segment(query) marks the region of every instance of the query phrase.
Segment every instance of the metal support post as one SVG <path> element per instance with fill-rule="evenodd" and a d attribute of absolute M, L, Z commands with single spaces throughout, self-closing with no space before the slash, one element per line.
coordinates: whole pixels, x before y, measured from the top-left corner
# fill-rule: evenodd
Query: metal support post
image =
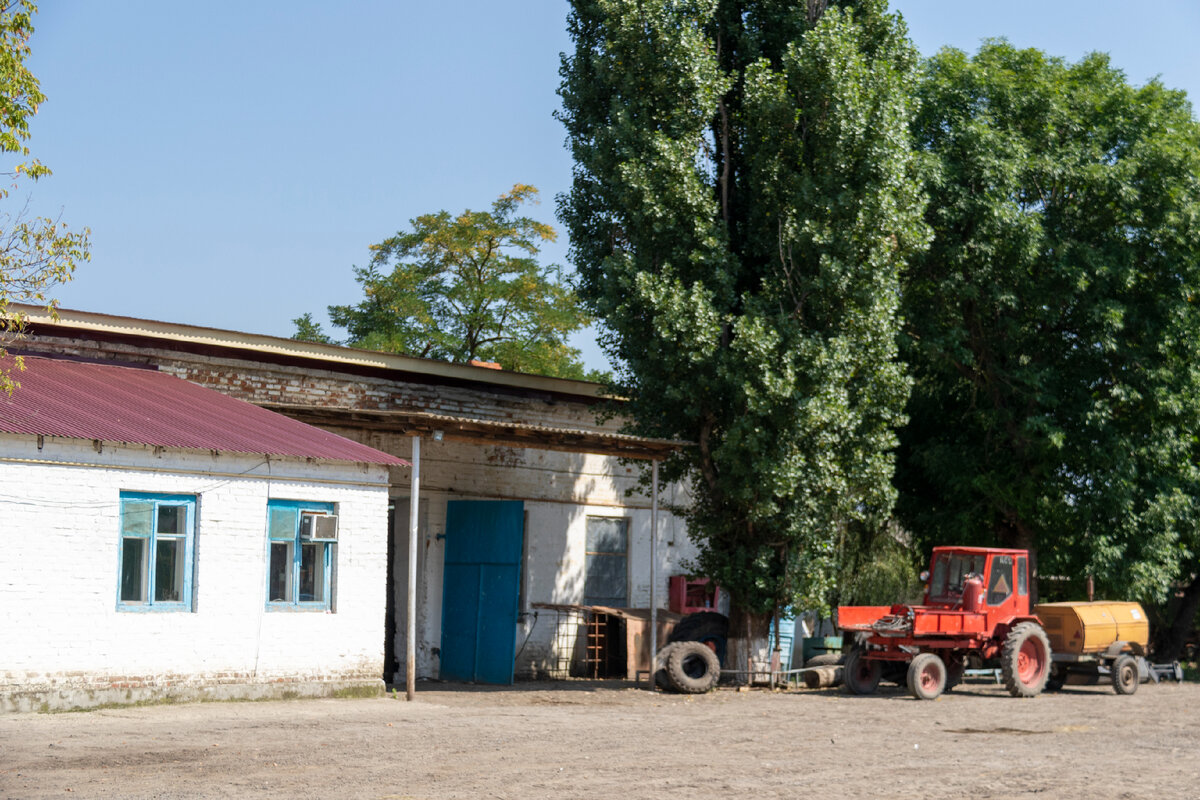
<path fill-rule="evenodd" d="M 411 702 L 415 697 L 416 618 L 416 597 L 417 575 L 420 466 L 421 438 L 415 434 L 412 438 L 412 461 L 409 534 L 406 636 L 406 699 Z"/>

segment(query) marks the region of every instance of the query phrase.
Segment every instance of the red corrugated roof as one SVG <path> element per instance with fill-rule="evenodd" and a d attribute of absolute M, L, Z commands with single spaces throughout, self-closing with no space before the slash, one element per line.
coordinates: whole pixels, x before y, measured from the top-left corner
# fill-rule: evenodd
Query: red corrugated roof
<path fill-rule="evenodd" d="M 12 373 L 21 386 L 8 398 L 0 391 L 0 431 L 178 448 L 288 456 L 339 461 L 407 465 L 408 461 L 156 370 L 26 356 L 24 371 Z M 7 369 L 12 366 L 11 358 L 2 362 Z"/>

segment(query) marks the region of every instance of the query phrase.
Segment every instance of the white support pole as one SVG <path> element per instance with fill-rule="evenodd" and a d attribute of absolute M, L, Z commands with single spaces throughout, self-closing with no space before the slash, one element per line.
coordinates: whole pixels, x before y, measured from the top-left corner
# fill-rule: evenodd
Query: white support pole
<path fill-rule="evenodd" d="M 412 463 L 410 505 L 407 595 L 406 646 L 406 700 L 413 701 L 415 694 L 416 622 L 416 601 L 418 538 L 419 489 L 420 481 L 420 452 L 421 438 L 415 434 L 412 438 Z"/>
<path fill-rule="evenodd" d="M 653 459 L 652 464 L 650 558 L 650 607 L 649 622 L 650 626 L 649 679 L 651 691 L 656 691 L 656 684 L 655 675 L 656 671 L 657 637 L 657 550 L 658 528 L 658 459 Z"/>

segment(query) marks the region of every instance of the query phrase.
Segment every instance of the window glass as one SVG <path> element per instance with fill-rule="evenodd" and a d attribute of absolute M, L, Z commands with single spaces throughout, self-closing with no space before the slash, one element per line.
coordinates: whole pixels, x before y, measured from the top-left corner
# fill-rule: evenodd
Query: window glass
<path fill-rule="evenodd" d="M 946 585 L 949 557 L 945 555 L 941 555 L 935 560 L 932 579 L 930 585 L 930 590 L 931 596 L 938 597 L 946 594 Z"/>
<path fill-rule="evenodd" d="M 593 553 L 602 553 L 623 555 L 627 553 L 627 520 L 618 518 L 610 518 L 588 517 L 586 551 Z"/>
<path fill-rule="evenodd" d="M 183 585 L 183 557 L 184 553 L 183 540 L 176 538 L 161 538 L 157 540 L 156 564 L 155 601 L 164 602 L 178 602 L 182 601 Z"/>
<path fill-rule="evenodd" d="M 1017 590 L 1020 597 L 1028 594 L 1027 557 L 1018 557 L 1017 562 L 1017 569 L 1018 573 L 1017 580 Z"/>
<path fill-rule="evenodd" d="M 621 518 L 587 517 L 584 604 L 623 607 L 628 606 L 628 520 Z"/>
<path fill-rule="evenodd" d="M 122 531 L 124 535 L 150 536 L 151 531 L 151 523 L 154 511 L 154 502 L 134 500 L 122 500 Z"/>
<path fill-rule="evenodd" d="M 964 581 L 968 575 L 983 575 L 987 556 L 981 553 L 942 553 L 935 562 L 934 579 L 931 585 L 931 599 L 946 601 L 955 601 L 961 598 Z M 940 578 L 939 573 L 944 569 L 945 579 Z"/>
<path fill-rule="evenodd" d="M 323 610 L 332 608 L 332 568 L 336 552 L 336 543 L 331 541 L 312 541 L 307 537 L 301 538 L 301 519 L 312 514 L 333 515 L 335 510 L 334 504 L 330 503 L 284 500 L 269 500 L 268 505 L 268 554 L 267 599 L 269 606 L 280 609 L 291 607 Z"/>
<path fill-rule="evenodd" d="M 124 610 L 173 611 L 190 610 L 194 544 L 196 498 L 192 496 L 164 495 L 136 492 L 122 492 L 120 496 L 121 522 L 118 577 L 118 608 Z"/>
<path fill-rule="evenodd" d="M 120 589 L 120 601 L 127 603 L 144 603 L 146 599 L 147 552 L 148 551 L 146 539 L 125 537 L 122 541 Z"/>
<path fill-rule="evenodd" d="M 270 539 L 290 540 L 297 537 L 297 522 L 299 512 L 297 508 L 270 508 Z"/>
<path fill-rule="evenodd" d="M 325 543 L 303 543 L 301 547 L 300 580 L 300 601 L 305 602 L 319 602 L 324 600 L 324 560 L 326 548 Z"/>
<path fill-rule="evenodd" d="M 997 555 L 992 558 L 992 566 L 989 581 L 987 600 L 988 605 L 1000 605 L 1011 596 L 1013 589 L 1013 557 L 1008 555 Z"/>
<path fill-rule="evenodd" d="M 270 549 L 269 580 L 269 600 L 275 602 L 287 602 L 291 597 L 291 583 L 293 560 L 292 552 L 294 544 L 290 542 L 271 542 Z"/>
<path fill-rule="evenodd" d="M 184 533 L 186 521 L 186 507 L 171 505 L 162 505 L 158 506 L 157 534 L 180 534 Z"/>

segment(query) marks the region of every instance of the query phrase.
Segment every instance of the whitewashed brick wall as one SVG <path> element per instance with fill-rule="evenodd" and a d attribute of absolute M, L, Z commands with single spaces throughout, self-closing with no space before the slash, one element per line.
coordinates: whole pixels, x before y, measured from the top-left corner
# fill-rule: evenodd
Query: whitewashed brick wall
<path fill-rule="evenodd" d="M 417 675 L 438 678 L 443 592 L 443 570 L 446 505 L 449 500 L 523 500 L 526 513 L 526 555 L 521 578 L 526 611 L 516 629 L 516 648 L 521 651 L 514 670 L 521 677 L 543 674 L 555 666 L 555 612 L 531 608 L 533 603 L 576 604 L 583 603 L 587 516 L 629 518 L 629 578 L 630 606 L 648 608 L 650 592 L 650 501 L 647 495 L 625 493 L 635 487 L 641 466 L 605 456 L 425 440 L 422 444 L 421 524 L 422 576 L 419 585 L 417 620 Z M 666 511 L 666 504 L 686 501 L 683 488 L 669 485 L 660 491 L 657 606 L 666 609 L 668 577 L 685 573 L 698 552 L 687 536 L 685 522 Z M 386 436 L 370 444 L 407 458 L 411 457 L 410 437 Z M 398 520 L 401 559 L 406 548 L 408 519 Z M 406 597 L 395 600 L 402 629 Z M 403 493 L 406 477 L 393 476 L 395 492 Z M 403 632 L 397 632 L 397 653 L 403 659 Z"/>
<path fill-rule="evenodd" d="M 229 454 L 188 453 L 106 445 L 97 453 L 91 443 L 47 438 L 39 451 L 35 437 L 0 435 L 0 694 L 0 708 L 28 707 L 30 696 L 53 696 L 56 705 L 87 705 L 112 699 L 112 689 L 131 689 L 130 698 L 143 698 L 148 690 L 181 687 L 379 681 L 382 674 L 388 494 L 386 468 Z M 141 613 L 116 611 L 121 490 L 197 495 L 194 611 Z M 266 511 L 268 498 L 337 502 L 340 530 L 337 551 L 336 613 L 266 611 Z"/>

